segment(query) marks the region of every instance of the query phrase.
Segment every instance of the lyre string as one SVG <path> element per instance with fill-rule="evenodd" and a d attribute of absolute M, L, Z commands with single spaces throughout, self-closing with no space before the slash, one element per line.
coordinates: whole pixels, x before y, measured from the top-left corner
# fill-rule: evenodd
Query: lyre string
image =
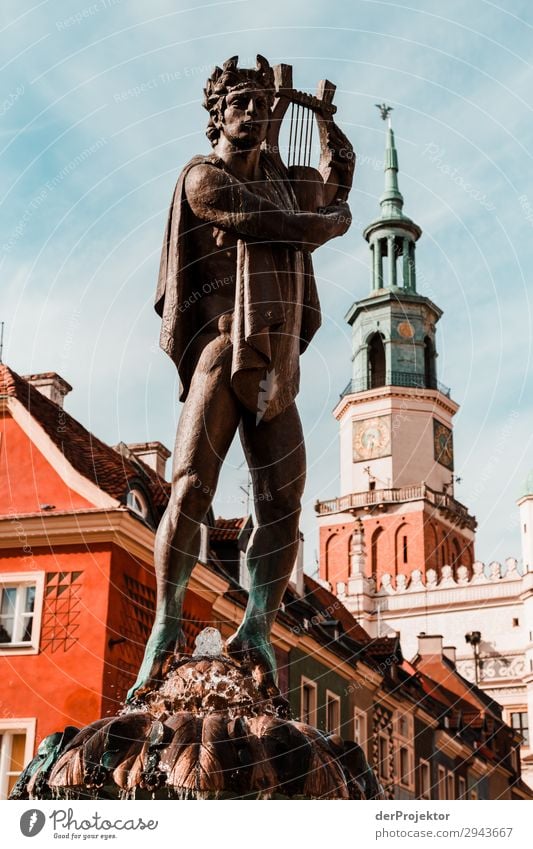
<path fill-rule="evenodd" d="M 291 105 L 290 126 L 289 133 L 288 154 L 287 157 L 287 165 L 290 166 L 291 164 L 292 144 L 293 136 L 294 114 L 294 102 L 292 102 Z"/>

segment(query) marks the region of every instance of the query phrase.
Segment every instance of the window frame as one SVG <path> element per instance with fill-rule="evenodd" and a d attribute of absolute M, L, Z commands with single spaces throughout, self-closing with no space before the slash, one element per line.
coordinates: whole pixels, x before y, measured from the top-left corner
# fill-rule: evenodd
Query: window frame
<path fill-rule="evenodd" d="M 341 731 L 341 699 L 339 695 L 330 690 L 326 689 L 325 704 L 325 729 L 328 734 L 333 735 L 335 734 L 340 735 Z M 330 702 L 336 704 L 337 708 L 337 715 L 338 719 L 337 723 L 337 727 L 333 730 L 328 727 L 328 710 Z"/>
<path fill-rule="evenodd" d="M 395 756 L 395 770 L 398 777 L 398 784 L 402 787 L 411 791 L 415 791 L 415 777 L 414 736 L 414 717 L 410 714 L 405 712 L 397 711 L 394 718 Z M 407 751 L 407 760 L 408 768 L 406 777 L 402 773 L 401 764 L 402 750 Z M 402 723 L 407 723 L 402 731 Z"/>
<path fill-rule="evenodd" d="M 353 708 L 353 739 L 362 749 L 367 758 L 368 744 L 368 720 L 366 711 L 356 707 Z M 358 740 L 356 731 L 358 722 L 359 723 L 361 739 Z"/>
<path fill-rule="evenodd" d="M 35 595 L 31 641 L 24 641 L 0 643 L 0 656 L 31 655 L 39 653 L 44 595 L 45 572 L 20 572 L 0 573 L 0 597 L 4 589 L 17 587 L 17 602 L 14 616 L 23 615 L 24 611 L 19 610 L 19 590 L 35 586 Z"/>
<path fill-rule="evenodd" d="M 519 733 L 524 738 L 522 743 L 520 744 L 521 748 L 529 749 L 531 746 L 531 730 L 529 726 L 529 714 L 527 705 L 521 705 L 517 706 L 508 707 L 508 723 L 511 728 Z M 513 715 L 524 717 L 526 717 L 526 727 L 524 728 L 521 720 L 519 727 L 513 725 Z M 524 736 L 524 731 L 526 732 L 527 736 Z"/>
<path fill-rule="evenodd" d="M 301 676 L 300 685 L 300 720 L 303 722 L 316 728 L 317 724 L 318 686 L 313 680 L 308 678 L 305 676 Z M 304 690 L 307 686 L 313 694 L 313 707 L 311 712 L 310 710 L 310 717 L 309 721 L 304 718 Z"/>
<path fill-rule="evenodd" d="M 20 734 L 25 734 L 24 768 L 33 757 L 35 741 L 36 723 L 36 717 L 24 718 L 0 719 L 0 800 L 7 799 L 7 791 L 9 784 L 9 778 L 16 774 L 18 779 L 19 773 L 15 773 L 7 769 L 11 759 L 12 749 L 11 750 L 13 736 Z M 6 747 L 6 740 L 10 743 Z"/>
<path fill-rule="evenodd" d="M 387 782 L 391 780 L 390 769 L 391 741 L 388 734 L 380 732 L 377 737 L 377 749 L 378 759 L 377 767 L 378 777 Z M 381 745 L 383 742 L 386 755 L 383 759 L 381 756 Z"/>
<path fill-rule="evenodd" d="M 432 787 L 431 778 L 431 766 L 430 761 L 420 758 L 418 762 L 419 780 L 419 791 L 420 789 L 419 799 L 431 800 L 431 791 Z M 427 774 L 427 791 L 424 790 L 422 777 L 425 771 Z M 426 791 L 428 795 L 424 795 Z"/>

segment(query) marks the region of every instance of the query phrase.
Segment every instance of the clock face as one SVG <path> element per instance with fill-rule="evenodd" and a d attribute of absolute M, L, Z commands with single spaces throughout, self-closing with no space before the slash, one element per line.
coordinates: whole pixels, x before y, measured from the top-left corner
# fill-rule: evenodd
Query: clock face
<path fill-rule="evenodd" d="M 434 441 L 434 459 L 453 472 L 454 465 L 453 444 L 453 437 L 451 429 L 450 429 L 435 419 L 433 419 Z"/>
<path fill-rule="evenodd" d="M 360 421 L 355 421 L 353 425 L 353 458 L 355 462 L 383 457 L 389 455 L 391 451 L 390 420 L 390 416 L 382 416 Z"/>
<path fill-rule="evenodd" d="M 399 334 L 402 338 L 411 339 L 415 335 L 415 330 L 413 326 L 409 321 L 406 320 L 401 322 L 397 325 L 397 329 Z"/>

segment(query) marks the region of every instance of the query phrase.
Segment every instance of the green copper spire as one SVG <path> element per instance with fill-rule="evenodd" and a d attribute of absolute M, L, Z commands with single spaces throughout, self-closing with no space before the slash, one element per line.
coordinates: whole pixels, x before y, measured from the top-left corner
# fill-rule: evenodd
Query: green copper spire
<path fill-rule="evenodd" d="M 402 291 L 416 295 L 415 244 L 421 234 L 421 229 L 403 213 L 404 200 L 398 185 L 398 158 L 390 117 L 391 107 L 384 104 L 376 104 L 383 120 L 388 122 L 384 165 L 385 179 L 385 188 L 380 200 L 381 215 L 365 228 L 363 235 L 368 242 L 372 256 L 371 280 L 372 292 L 378 292 L 388 289 L 394 291 Z"/>
<path fill-rule="evenodd" d="M 402 212 L 404 200 L 398 185 L 398 157 L 390 118 L 389 116 L 388 121 L 387 137 L 384 168 L 385 172 L 385 189 L 380 201 L 382 211 L 381 217 L 387 219 L 404 217 Z"/>

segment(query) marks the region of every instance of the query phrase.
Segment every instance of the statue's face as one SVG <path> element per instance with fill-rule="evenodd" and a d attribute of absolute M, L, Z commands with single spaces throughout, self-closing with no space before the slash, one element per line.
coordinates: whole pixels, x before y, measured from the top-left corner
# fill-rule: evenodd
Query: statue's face
<path fill-rule="evenodd" d="M 231 92 L 227 95 L 225 108 L 219 120 L 219 127 L 224 136 L 236 147 L 242 149 L 258 147 L 266 137 L 268 127 L 270 111 L 267 96 L 263 89 L 255 90 L 250 89 Z"/>

